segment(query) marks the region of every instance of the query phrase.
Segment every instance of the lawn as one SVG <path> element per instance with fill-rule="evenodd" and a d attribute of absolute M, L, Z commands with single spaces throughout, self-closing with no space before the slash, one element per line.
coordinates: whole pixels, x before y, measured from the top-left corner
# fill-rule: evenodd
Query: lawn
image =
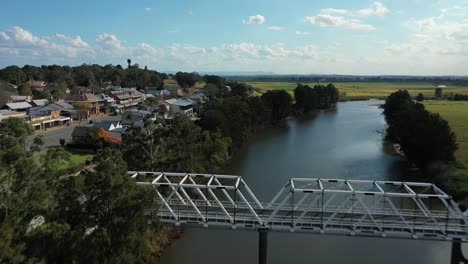
<path fill-rule="evenodd" d="M 448 121 L 452 129 L 456 134 L 459 148 L 456 153 L 457 160 L 462 166 L 456 171 L 454 175 L 458 176 L 459 183 L 462 183 L 457 187 L 460 191 L 468 193 L 468 102 L 440 101 L 429 101 L 424 103 L 426 107 L 426 109 L 432 112 L 439 113 L 442 117 Z"/>
<path fill-rule="evenodd" d="M 85 154 L 81 153 L 71 152 L 71 156 L 70 163 L 71 166 L 82 164 L 84 164 L 87 160 L 91 160 L 94 155 L 90 154 Z"/>
<path fill-rule="evenodd" d="M 378 82 L 374 83 L 370 82 L 346 82 L 342 83 L 333 83 L 345 96 L 345 99 L 351 100 L 356 99 L 362 99 L 383 98 L 396 91 L 401 89 L 405 89 L 409 91 L 411 95 L 415 96 L 420 93 L 427 97 L 434 96 L 435 85 L 428 83 L 407 83 L 397 82 L 393 83 L 385 82 Z M 268 90 L 286 90 L 292 93 L 296 86 L 296 83 L 284 82 L 249 82 L 248 84 L 265 91 Z M 456 86 L 448 86 L 442 89 L 444 93 L 449 93 L 468 94 L 468 87 Z M 307 83 L 308 85 L 312 86 L 316 83 Z"/>

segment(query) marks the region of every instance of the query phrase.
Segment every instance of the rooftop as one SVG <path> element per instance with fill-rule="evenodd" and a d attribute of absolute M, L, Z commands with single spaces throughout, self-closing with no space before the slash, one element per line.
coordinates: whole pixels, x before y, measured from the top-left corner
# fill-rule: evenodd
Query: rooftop
<path fill-rule="evenodd" d="M 6 104 L 7 107 L 13 110 L 18 109 L 22 109 L 31 108 L 32 106 L 32 105 L 26 102 L 18 102 L 16 103 L 12 103 Z"/>
<path fill-rule="evenodd" d="M 180 106 L 188 106 L 193 105 L 193 101 L 189 99 L 167 99 L 169 100 L 165 100 L 168 104 Z"/>

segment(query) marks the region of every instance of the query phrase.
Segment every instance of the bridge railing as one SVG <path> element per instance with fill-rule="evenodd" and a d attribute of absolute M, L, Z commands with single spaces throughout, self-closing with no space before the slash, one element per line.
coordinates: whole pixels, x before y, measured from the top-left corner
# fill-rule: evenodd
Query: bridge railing
<path fill-rule="evenodd" d="M 292 178 L 269 203 L 261 203 L 240 176 L 224 175 L 149 172 L 129 172 L 139 185 L 153 188 L 161 206 L 154 209 L 161 221 L 182 224 L 218 225 L 234 228 L 265 228 L 276 230 L 332 232 L 343 234 L 367 234 L 402 237 L 422 237 L 434 239 L 468 238 L 468 221 L 452 198 L 433 184 L 406 182 L 329 179 L 314 179 Z"/>

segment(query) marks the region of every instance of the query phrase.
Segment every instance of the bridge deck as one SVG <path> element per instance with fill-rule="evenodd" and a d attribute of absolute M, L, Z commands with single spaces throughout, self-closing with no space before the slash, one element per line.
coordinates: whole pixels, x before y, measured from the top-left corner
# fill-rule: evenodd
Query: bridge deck
<path fill-rule="evenodd" d="M 207 227 L 219 227 L 257 230 L 262 227 L 273 231 L 304 232 L 358 236 L 371 236 L 416 239 L 446 240 L 459 239 L 464 242 L 468 241 L 468 221 L 451 197 L 431 183 L 413 183 L 382 181 L 364 181 L 332 179 L 291 179 L 269 203 L 261 203 L 240 176 L 149 172 L 129 172 L 134 178 L 147 180 L 137 182 L 138 185 L 152 187 L 160 203 L 158 208 L 149 209 L 148 213 L 155 215 L 162 221 L 181 225 L 197 225 Z"/>

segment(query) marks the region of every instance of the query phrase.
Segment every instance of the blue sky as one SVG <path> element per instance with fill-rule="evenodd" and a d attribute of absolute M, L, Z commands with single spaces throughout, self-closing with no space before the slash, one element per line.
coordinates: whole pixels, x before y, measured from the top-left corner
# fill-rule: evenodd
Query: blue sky
<path fill-rule="evenodd" d="M 71 1 L 47 0 L 35 1 L 15 0 L 2 3 L 2 15 L 0 19 L 0 68 L 11 64 L 22 65 L 62 64 L 77 65 L 84 63 L 110 64 L 126 64 L 126 58 L 155 70 L 214 71 L 261 71 L 281 73 L 367 74 L 468 75 L 466 64 L 468 57 L 468 0 L 448 0 L 314 1 L 306 0 L 215 1 L 211 0 L 185 1 L 163 1 L 145 0 L 125 1 L 111 0 L 93 1 L 89 0 Z"/>

